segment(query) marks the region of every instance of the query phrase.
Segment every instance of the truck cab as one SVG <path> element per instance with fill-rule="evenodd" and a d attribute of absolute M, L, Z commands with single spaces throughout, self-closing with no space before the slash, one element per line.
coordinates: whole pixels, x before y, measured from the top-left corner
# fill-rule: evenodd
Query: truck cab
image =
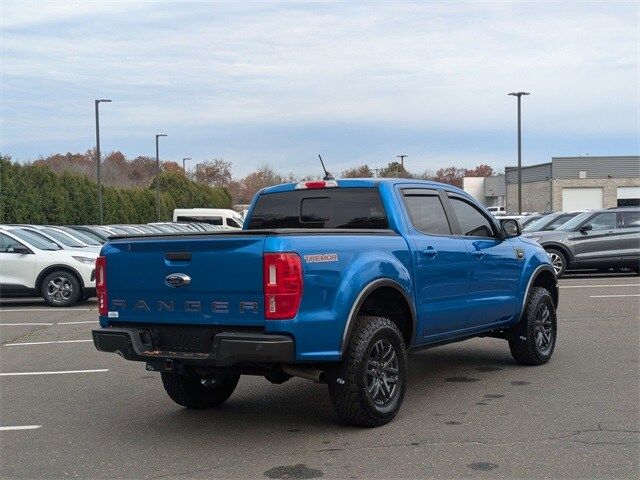
<path fill-rule="evenodd" d="M 498 220 L 466 192 L 449 185 L 408 179 L 342 179 L 283 184 L 259 191 L 250 207 L 242 230 L 199 233 L 112 237 L 102 250 L 96 269 L 101 328 L 92 332 L 97 349 L 121 354 L 126 359 L 145 362 L 148 370 L 159 371 L 168 394 L 179 404 L 193 408 L 209 408 L 223 403 L 233 391 L 240 375 L 257 374 L 279 384 L 295 375 L 327 384 L 337 416 L 350 424 L 374 427 L 389 422 L 400 408 L 407 383 L 407 351 L 483 336 L 506 339 L 516 363 L 541 366 L 550 359 L 555 347 L 558 292 L 554 271 L 547 254 L 537 243 L 522 237 L 517 219 Z"/>

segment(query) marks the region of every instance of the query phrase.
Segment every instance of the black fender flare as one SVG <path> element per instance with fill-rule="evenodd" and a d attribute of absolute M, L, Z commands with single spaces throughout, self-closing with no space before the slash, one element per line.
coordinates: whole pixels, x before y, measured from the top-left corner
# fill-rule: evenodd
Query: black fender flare
<path fill-rule="evenodd" d="M 531 275 L 529 279 L 524 293 L 519 315 L 518 316 L 518 322 L 520 321 L 524 312 L 531 287 L 534 283 L 536 279 L 543 271 L 547 271 L 551 273 L 556 280 L 555 287 L 555 292 L 550 292 L 555 300 L 555 306 L 557 310 L 559 299 L 559 295 L 556 274 L 554 268 L 550 265 L 546 264 L 542 264 L 535 268 Z"/>
<path fill-rule="evenodd" d="M 411 314 L 412 333 L 408 348 L 415 343 L 417 318 L 415 305 L 411 297 L 400 283 L 388 278 L 384 278 L 375 280 L 365 285 L 363 289 L 360 291 L 352 305 L 344 328 L 340 351 L 341 355 L 345 353 L 352 330 L 361 308 L 368 295 L 380 287 L 391 287 L 400 293 L 408 304 Z"/>

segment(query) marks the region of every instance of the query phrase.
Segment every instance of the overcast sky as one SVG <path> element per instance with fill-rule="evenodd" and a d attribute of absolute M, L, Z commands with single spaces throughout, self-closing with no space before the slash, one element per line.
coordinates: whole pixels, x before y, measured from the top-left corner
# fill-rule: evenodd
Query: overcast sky
<path fill-rule="evenodd" d="M 550 160 L 550 156 L 639 154 L 640 2 L 557 3 L 453 2 L 300 3 L 198 2 L 13 2 L 2 0 L 2 152 L 22 161 L 57 152 L 84 151 L 95 145 L 94 98 L 111 98 L 114 103 L 101 105 L 102 151 L 121 150 L 128 156 L 154 155 L 154 133 L 167 133 L 160 150 L 162 159 L 221 157 L 232 162 L 237 177 L 267 162 L 281 171 L 304 175 L 318 171 L 316 153 L 321 153 L 333 172 L 367 162 L 372 168 L 384 165 L 398 154 L 407 154 L 406 166 L 415 172 L 449 165 L 470 166 L 485 162 L 497 168 L 516 162 L 516 101 L 506 93 L 519 89 L 532 92 L 523 101 L 523 161 L 526 165 Z"/>

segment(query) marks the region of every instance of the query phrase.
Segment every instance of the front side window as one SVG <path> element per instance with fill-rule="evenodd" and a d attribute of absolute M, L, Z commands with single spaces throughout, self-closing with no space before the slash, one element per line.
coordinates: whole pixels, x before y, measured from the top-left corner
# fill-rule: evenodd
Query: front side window
<path fill-rule="evenodd" d="M 489 221 L 476 207 L 465 201 L 455 197 L 451 197 L 450 199 L 452 207 L 457 218 L 463 235 L 477 237 L 494 237 L 493 230 Z"/>
<path fill-rule="evenodd" d="M 14 248 L 22 245 L 18 241 L 4 234 L 0 234 L 0 253 L 12 253 Z"/>
<path fill-rule="evenodd" d="M 451 229 L 446 216 L 443 206 L 439 197 L 436 193 L 432 194 L 421 194 L 419 190 L 410 190 L 404 192 L 404 198 L 407 210 L 411 219 L 412 225 L 418 230 L 424 233 L 438 235 L 451 235 Z"/>
<path fill-rule="evenodd" d="M 617 214 L 614 212 L 604 212 L 596 215 L 586 223 L 591 225 L 593 230 L 609 230 L 617 228 Z"/>

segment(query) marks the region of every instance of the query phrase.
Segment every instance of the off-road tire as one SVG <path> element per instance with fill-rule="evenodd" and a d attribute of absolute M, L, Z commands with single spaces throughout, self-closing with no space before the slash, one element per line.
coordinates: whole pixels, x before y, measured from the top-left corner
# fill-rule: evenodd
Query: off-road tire
<path fill-rule="evenodd" d="M 556 277 L 559 278 L 566 272 L 568 265 L 568 260 L 566 254 L 560 250 L 553 248 L 545 248 L 546 251 L 551 259 L 552 259 L 553 267 L 556 273 Z M 554 263 L 554 255 L 561 264 L 560 268 L 558 270 L 558 264 Z"/>
<path fill-rule="evenodd" d="M 511 331 L 509 337 L 509 345 L 511 353 L 517 364 L 524 365 L 535 366 L 547 363 L 551 357 L 555 348 L 557 337 L 557 319 L 555 306 L 551 295 L 547 289 L 540 287 L 532 287 L 522 316 L 518 324 Z M 549 348 L 544 352 L 536 342 L 536 322 L 539 321 L 538 314 L 545 305 L 548 309 L 552 335 Z"/>
<path fill-rule="evenodd" d="M 202 383 L 202 377 L 198 376 L 190 376 L 169 372 L 162 372 L 161 375 L 164 388 L 171 399 L 176 403 L 182 406 L 192 409 L 205 409 L 219 406 L 229 398 L 235 389 L 241 375 L 220 375 L 216 380 L 214 384 L 207 386 Z"/>
<path fill-rule="evenodd" d="M 59 270 L 48 274 L 43 280 L 40 288 L 42 297 L 48 305 L 55 307 L 68 307 L 74 305 L 78 300 L 81 294 L 81 284 L 75 274 L 65 270 Z M 56 299 L 56 294 L 51 292 L 56 289 L 52 286 L 52 282 L 65 287 L 62 291 L 56 292 L 60 294 L 59 299 Z"/>
<path fill-rule="evenodd" d="M 328 387 L 330 399 L 336 414 L 341 421 L 351 425 L 362 427 L 375 427 L 383 425 L 391 421 L 400 409 L 405 394 L 407 379 L 407 350 L 402 336 L 397 326 L 387 318 L 368 316 L 360 316 L 354 326 L 344 358 L 344 383 L 330 383 Z M 370 397 L 368 386 L 367 365 L 376 345 L 380 345 L 380 339 L 387 345 L 391 345 L 395 351 L 397 362 L 397 381 L 393 396 L 389 400 L 390 404 L 378 407 Z"/>

